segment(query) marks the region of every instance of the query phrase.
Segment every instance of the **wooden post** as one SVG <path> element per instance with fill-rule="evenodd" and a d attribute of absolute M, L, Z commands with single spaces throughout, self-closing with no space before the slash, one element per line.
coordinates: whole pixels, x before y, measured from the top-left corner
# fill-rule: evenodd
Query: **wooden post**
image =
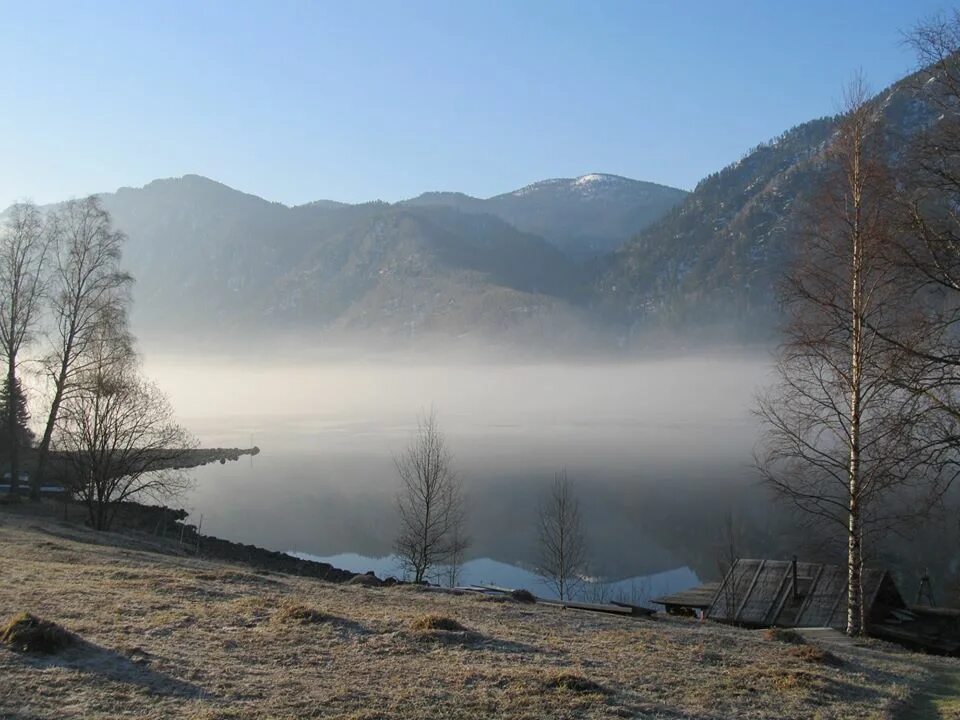
<path fill-rule="evenodd" d="M 794 555 L 792 561 L 792 573 L 793 593 L 793 597 L 795 603 L 799 600 L 798 583 L 797 558 L 796 554 Z"/>

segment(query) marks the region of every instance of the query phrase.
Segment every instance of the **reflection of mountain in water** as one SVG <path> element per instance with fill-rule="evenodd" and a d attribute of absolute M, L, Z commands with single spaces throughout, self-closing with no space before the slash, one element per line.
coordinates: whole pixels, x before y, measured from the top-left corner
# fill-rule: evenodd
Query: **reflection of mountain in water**
<path fill-rule="evenodd" d="M 697 574 L 687 566 L 650 575 L 633 577 L 612 581 L 594 581 L 585 584 L 580 593 L 584 598 L 597 601 L 618 600 L 640 605 L 649 605 L 652 598 L 691 588 L 701 583 Z M 459 575 L 459 585 L 487 585 L 512 588 L 526 588 L 539 597 L 556 598 L 556 593 L 536 574 L 524 568 L 487 558 L 478 558 L 464 563 Z M 372 571 L 380 577 L 402 575 L 397 556 L 369 557 L 353 553 L 345 553 L 327 557 L 320 557 L 304 553 L 293 552 L 294 557 L 328 563 L 336 567 L 358 573 Z M 438 573 L 437 581 L 444 580 L 442 568 Z"/>

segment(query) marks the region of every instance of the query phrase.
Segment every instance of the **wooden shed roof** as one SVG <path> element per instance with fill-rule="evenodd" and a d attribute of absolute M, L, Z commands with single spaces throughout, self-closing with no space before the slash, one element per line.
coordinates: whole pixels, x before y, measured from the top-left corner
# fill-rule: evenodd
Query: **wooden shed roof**
<path fill-rule="evenodd" d="M 840 566 L 801 562 L 797 563 L 797 587 L 794 593 L 792 561 L 741 559 L 734 564 L 717 591 L 706 613 L 709 619 L 755 626 L 806 627 L 832 627 L 843 629 L 846 622 L 846 569 Z M 864 602 L 869 614 L 880 597 L 885 604 L 902 608 L 904 603 L 887 571 L 865 568 L 863 574 Z"/>

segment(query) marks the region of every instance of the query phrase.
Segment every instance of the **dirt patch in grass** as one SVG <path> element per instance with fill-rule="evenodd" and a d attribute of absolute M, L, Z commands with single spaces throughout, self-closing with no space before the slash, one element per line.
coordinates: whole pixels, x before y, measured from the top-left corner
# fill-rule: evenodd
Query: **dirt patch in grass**
<path fill-rule="evenodd" d="M 410 625 L 413 630 L 418 631 L 468 632 L 471 632 L 468 629 L 455 619 L 437 614 L 427 614 L 414 619 Z"/>
<path fill-rule="evenodd" d="M 542 685 L 545 690 L 559 690 L 583 694 L 607 694 L 611 691 L 598 683 L 584 676 L 575 673 L 567 672 L 557 672 L 549 675 L 544 679 Z"/>
<path fill-rule="evenodd" d="M 764 631 L 763 635 L 766 640 L 773 641 L 795 645 L 805 645 L 806 641 L 800 634 L 793 630 L 773 627 Z"/>
<path fill-rule="evenodd" d="M 840 667 L 844 665 L 844 661 L 832 653 L 825 649 L 814 645 L 799 645 L 786 650 L 789 655 L 805 662 L 833 667 Z"/>
<path fill-rule="evenodd" d="M 38 618 L 27 612 L 23 612 L 9 620 L 0 630 L 0 642 L 20 652 L 54 654 L 70 646 L 75 642 L 75 638 L 72 634 L 56 623 Z"/>

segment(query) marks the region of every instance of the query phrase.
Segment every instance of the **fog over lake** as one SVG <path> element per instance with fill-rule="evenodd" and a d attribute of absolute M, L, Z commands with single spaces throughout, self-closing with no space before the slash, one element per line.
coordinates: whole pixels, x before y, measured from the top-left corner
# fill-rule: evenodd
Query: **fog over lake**
<path fill-rule="evenodd" d="M 392 457 L 406 445 L 422 412 L 434 406 L 462 477 L 469 507 L 470 557 L 487 557 L 510 563 L 529 563 L 535 555 L 537 505 L 555 471 L 566 468 L 580 496 L 593 573 L 624 577 L 707 563 L 711 533 L 725 511 L 758 494 L 751 464 L 757 429 L 751 410 L 754 394 L 766 381 L 770 357 L 761 351 L 616 362 L 547 363 L 437 362 L 375 358 L 364 360 L 319 360 L 292 365 L 275 358 L 259 360 L 191 359 L 147 353 L 145 370 L 169 394 L 181 420 L 207 446 L 260 446 L 259 457 L 195 470 L 195 491 L 181 502 L 196 523 L 203 516 L 203 532 L 274 549 L 329 556 L 347 552 L 379 557 L 390 553 L 396 526 L 392 510 L 398 483 Z"/>

